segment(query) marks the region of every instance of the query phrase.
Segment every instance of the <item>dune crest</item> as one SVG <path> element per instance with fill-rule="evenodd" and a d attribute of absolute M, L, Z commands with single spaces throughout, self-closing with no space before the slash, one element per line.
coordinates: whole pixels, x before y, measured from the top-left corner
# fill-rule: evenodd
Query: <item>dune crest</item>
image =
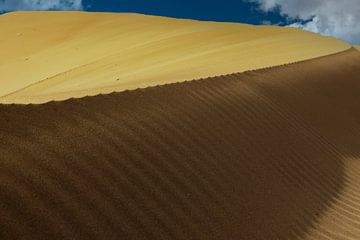
<path fill-rule="evenodd" d="M 173 240 L 202 239 L 207 240 L 272 239 L 360 239 L 359 173 L 360 169 L 360 52 L 352 49 L 338 54 L 285 66 L 189 82 L 179 83 L 138 90 L 37 105 L 0 105 L 0 239 L 39 239 L 148 240 L 169 239 Z"/>
<path fill-rule="evenodd" d="M 91 13 L 80 12 L 16 12 L 0 16 L 0 49 L 1 53 L 0 64 L 0 103 L 42 103 L 51 101 L 126 90 L 215 76 L 295 62 L 335 53 L 349 49 L 350 45 L 333 38 L 324 37 L 297 29 L 267 26 L 255 26 L 243 24 L 207 22 L 131 14 Z"/>

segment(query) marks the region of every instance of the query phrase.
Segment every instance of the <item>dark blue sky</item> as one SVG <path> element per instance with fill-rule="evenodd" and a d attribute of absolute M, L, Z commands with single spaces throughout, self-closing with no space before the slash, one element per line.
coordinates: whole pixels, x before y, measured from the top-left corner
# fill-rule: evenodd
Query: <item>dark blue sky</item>
<path fill-rule="evenodd" d="M 176 1 L 168 0 L 90 0 L 84 0 L 83 3 L 86 11 L 117 12 L 134 12 L 148 14 L 182 18 L 186 18 L 202 20 L 222 21 L 233 22 L 238 22 L 256 24 L 263 24 L 264 21 L 269 21 L 275 24 L 286 21 L 278 12 L 266 13 L 259 11 L 256 4 L 242 1 L 240 0 L 180 0 Z"/>

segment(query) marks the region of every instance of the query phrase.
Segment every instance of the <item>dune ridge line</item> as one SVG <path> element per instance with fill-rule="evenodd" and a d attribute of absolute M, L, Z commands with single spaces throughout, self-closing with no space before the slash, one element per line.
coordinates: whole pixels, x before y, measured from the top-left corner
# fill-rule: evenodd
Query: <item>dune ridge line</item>
<path fill-rule="evenodd" d="M 312 59 L 294 62 L 278 65 L 261 68 L 252 70 L 247 70 L 243 72 L 237 72 L 226 74 L 215 76 L 210 76 L 202 78 L 196 79 L 186 80 L 179 82 L 175 82 L 165 83 L 160 85 L 150 86 L 139 88 L 133 89 L 129 89 L 118 91 L 112 89 L 107 92 L 98 93 L 94 95 L 87 95 L 80 97 L 70 97 L 66 99 L 62 100 L 52 100 L 42 103 L 16 103 L 16 102 L 20 102 L 22 101 L 18 99 L 13 102 L 9 103 L 5 102 L 1 102 L 2 99 L 6 99 L 7 96 L 4 96 L 0 97 L 0 105 L 35 105 L 48 103 L 55 102 L 69 101 L 70 100 L 82 98 L 93 97 L 104 95 L 124 92 L 133 91 L 141 91 L 146 89 L 174 84 L 185 83 L 195 81 L 199 81 L 211 79 L 220 79 L 220 80 L 225 77 L 233 76 L 255 72 L 262 70 L 267 70 L 280 67 L 283 67 L 299 63 L 305 62 L 310 60 L 314 60 L 324 58 L 335 55 L 344 53 L 348 51 L 350 52 L 354 50 L 357 50 L 355 45 L 354 46 L 349 48 L 349 49 L 339 53 L 335 53 L 324 56 L 317 57 Z M 29 102 L 31 102 L 32 101 L 28 99 Z"/>

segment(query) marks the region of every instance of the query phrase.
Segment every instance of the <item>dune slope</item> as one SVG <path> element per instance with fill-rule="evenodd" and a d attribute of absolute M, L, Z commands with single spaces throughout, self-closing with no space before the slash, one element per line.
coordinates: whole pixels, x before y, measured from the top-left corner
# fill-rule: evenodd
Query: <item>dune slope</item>
<path fill-rule="evenodd" d="M 161 86 L 157 87 L 39 105 L 0 105 L 0 239 L 254 239 L 360 239 L 359 175 L 360 167 L 360 52 L 352 49 L 339 54 L 290 65 L 202 80 Z"/>
<path fill-rule="evenodd" d="M 254 26 L 242 24 L 206 22 L 131 14 L 92 13 L 77 12 L 18 12 L 0 15 L 0 103 L 42 103 L 52 100 L 62 100 L 74 97 L 80 97 L 157 85 L 226 74 L 261 68 L 323 56 L 349 49 L 350 45 L 338 40 L 295 29 L 265 26 Z"/>

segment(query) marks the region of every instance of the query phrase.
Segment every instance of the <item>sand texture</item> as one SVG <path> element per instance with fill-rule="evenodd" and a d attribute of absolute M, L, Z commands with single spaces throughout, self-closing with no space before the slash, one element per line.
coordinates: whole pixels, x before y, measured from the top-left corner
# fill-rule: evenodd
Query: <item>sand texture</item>
<path fill-rule="evenodd" d="M 42 103 L 52 100 L 62 100 L 74 97 L 80 97 L 157 85 L 251 70 L 303 60 L 331 54 L 349 49 L 350 45 L 334 38 L 322 37 L 316 34 L 291 28 L 263 26 L 258 27 L 242 24 L 206 22 L 131 14 L 91 13 L 76 12 L 17 12 L 0 16 L 0 103 Z"/>
<path fill-rule="evenodd" d="M 245 239 L 360 239 L 360 52 L 352 49 L 338 54 L 289 65 L 201 80 L 71 100 L 35 105 L 0 105 L 0 239 L 97 239 L 101 240 L 122 239 L 207 239 L 239 240 Z"/>
<path fill-rule="evenodd" d="M 360 46 L 358 45 L 353 46 L 358 50 L 360 51 Z"/>

